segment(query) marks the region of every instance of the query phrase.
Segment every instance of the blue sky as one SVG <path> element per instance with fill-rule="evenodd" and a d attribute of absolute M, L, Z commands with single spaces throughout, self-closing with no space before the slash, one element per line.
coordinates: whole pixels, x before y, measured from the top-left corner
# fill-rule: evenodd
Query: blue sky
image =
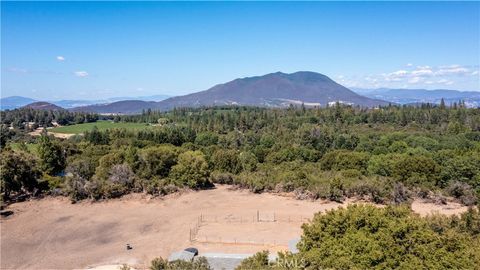
<path fill-rule="evenodd" d="M 322 73 L 349 87 L 381 87 L 480 90 L 480 2 L 1 2 L 1 96 L 21 95 L 41 99 L 95 99 L 118 96 L 140 96 L 160 94 L 180 95 L 207 89 L 214 85 L 240 77 L 259 75 L 278 71 L 291 72 L 306 70 Z"/>

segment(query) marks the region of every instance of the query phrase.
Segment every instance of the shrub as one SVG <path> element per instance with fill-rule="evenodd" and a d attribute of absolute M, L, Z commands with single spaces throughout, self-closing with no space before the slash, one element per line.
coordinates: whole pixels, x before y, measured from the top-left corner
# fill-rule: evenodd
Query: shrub
<path fill-rule="evenodd" d="M 369 156 L 367 153 L 350 151 L 342 150 L 335 150 L 324 155 L 320 161 L 321 168 L 324 170 L 342 170 L 355 169 L 362 172 L 366 172 L 367 167 L 369 158 Z"/>
<path fill-rule="evenodd" d="M 413 214 L 408 207 L 397 207 L 391 206 L 380 208 L 369 205 L 351 205 L 345 208 L 329 211 L 325 214 L 317 213 L 311 223 L 302 225 L 303 235 L 298 246 L 300 251 L 296 256 L 305 260 L 307 269 L 476 269 L 480 256 L 472 242 L 475 238 L 455 228 L 446 227 L 450 222 L 439 222 L 440 229 L 434 229 L 430 220 Z"/>
<path fill-rule="evenodd" d="M 457 181 L 453 181 L 447 189 L 448 194 L 451 196 L 460 200 L 462 204 L 469 206 L 475 205 L 477 201 L 477 198 L 473 189 L 468 184 Z"/>
<path fill-rule="evenodd" d="M 330 183 L 329 188 L 329 199 L 333 201 L 339 202 L 343 202 L 344 198 L 345 192 L 342 180 L 338 178 L 334 178 Z"/>
<path fill-rule="evenodd" d="M 318 199 L 318 195 L 313 192 L 312 192 L 303 188 L 298 188 L 294 190 L 295 199 L 302 200 L 314 200 Z"/>
<path fill-rule="evenodd" d="M 228 173 L 218 172 L 220 171 L 215 171 L 210 174 L 210 180 L 212 183 L 225 184 L 233 184 L 234 181 L 233 176 L 232 174 Z"/>
<path fill-rule="evenodd" d="M 212 161 L 216 170 L 218 170 L 222 172 L 227 172 L 235 174 L 239 173 L 242 168 L 241 169 L 242 164 L 240 162 L 239 157 L 239 153 L 235 150 L 224 150 L 220 149 L 215 152 L 212 157 Z"/>
<path fill-rule="evenodd" d="M 195 139 L 195 143 L 199 145 L 204 146 L 216 145 L 219 139 L 217 134 L 210 132 L 208 132 L 198 133 Z"/>
<path fill-rule="evenodd" d="M 392 196 L 392 200 L 394 204 L 403 204 L 409 202 L 411 195 L 410 191 L 401 183 L 395 183 L 393 186 Z"/>
<path fill-rule="evenodd" d="M 95 169 L 96 165 L 94 161 L 90 158 L 77 158 L 69 162 L 69 163 L 66 169 L 66 172 L 79 177 L 86 179 L 91 179 L 91 178 L 95 173 Z"/>
<path fill-rule="evenodd" d="M 109 173 L 108 181 L 104 184 L 104 192 L 106 197 L 113 198 L 121 196 L 127 193 L 133 186 L 135 179 L 135 175 L 129 166 L 125 163 L 121 164 L 114 165 L 111 169 Z"/>
<path fill-rule="evenodd" d="M 71 177 L 67 177 L 65 182 L 67 194 L 69 194 L 70 199 L 74 202 L 87 198 L 89 195 L 85 187 L 86 182 L 88 181 L 83 178 L 75 175 Z"/>
<path fill-rule="evenodd" d="M 178 163 L 174 166 L 173 166 L 171 171 L 170 176 L 178 185 L 196 189 L 208 187 L 212 184 L 209 181 L 209 176 L 208 165 L 202 152 L 198 151 L 187 151 L 187 152 L 180 154 L 178 158 Z"/>
<path fill-rule="evenodd" d="M 384 203 L 387 197 L 389 197 L 389 192 L 391 188 L 391 184 L 384 179 L 379 177 L 372 179 L 367 179 L 359 181 L 355 181 L 347 190 L 347 194 L 350 198 L 350 196 L 359 196 L 365 199 L 372 201 L 376 203 Z"/>
<path fill-rule="evenodd" d="M 345 170 L 341 171 L 341 175 L 346 178 L 360 178 L 362 175 L 363 174 L 359 171 L 355 169 L 347 169 L 349 170 Z"/>
<path fill-rule="evenodd" d="M 398 180 L 404 183 L 411 185 L 430 185 L 435 183 L 438 175 L 439 169 L 438 164 L 431 158 L 426 156 L 420 155 L 414 155 L 404 154 L 396 160 L 395 159 L 392 170 L 392 175 Z"/>
<path fill-rule="evenodd" d="M 178 155 L 178 150 L 174 147 L 170 145 L 163 145 L 155 147 L 150 147 L 139 151 L 139 164 L 138 173 L 140 177 L 148 179 L 152 178 L 156 176 L 161 177 L 165 177 L 169 174 L 172 167 L 176 164 Z"/>
<path fill-rule="evenodd" d="M 56 176 L 51 176 L 47 174 L 44 174 L 39 182 L 39 186 L 43 186 L 42 189 L 50 191 L 54 191 L 53 190 L 62 188 L 64 183 L 64 179 L 62 177 Z"/>
<path fill-rule="evenodd" d="M 12 193 L 33 192 L 38 186 L 38 178 L 41 174 L 37 167 L 36 161 L 33 156 L 23 152 L 16 153 L 11 151 L 2 151 L 0 158 L 0 184 L 3 199 L 9 199 Z"/>
<path fill-rule="evenodd" d="M 242 170 L 245 171 L 253 171 L 257 168 L 257 164 L 258 162 L 257 157 L 251 152 L 247 151 L 245 152 L 241 152 L 239 156 L 239 161 L 241 165 Z"/>
<path fill-rule="evenodd" d="M 261 251 L 263 252 L 259 252 L 248 258 L 243 260 L 240 265 L 235 268 L 235 270 L 248 270 L 263 269 L 268 268 L 269 264 L 269 260 L 268 259 L 269 252 L 267 251 Z"/>
<path fill-rule="evenodd" d="M 187 269 L 192 270 L 211 270 L 211 268 L 208 263 L 208 262 L 205 257 L 199 257 L 195 258 L 193 262 L 189 262 L 181 260 L 177 260 L 169 262 L 169 261 L 160 257 L 161 258 L 156 258 L 151 261 L 150 270 L 183 270 Z"/>

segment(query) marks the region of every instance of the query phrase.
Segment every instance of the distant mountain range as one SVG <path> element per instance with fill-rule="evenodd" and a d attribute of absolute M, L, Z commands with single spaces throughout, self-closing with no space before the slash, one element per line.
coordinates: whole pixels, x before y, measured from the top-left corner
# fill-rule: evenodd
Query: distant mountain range
<path fill-rule="evenodd" d="M 160 110 L 164 111 L 179 107 L 194 107 L 227 105 L 277 107 L 285 107 L 291 104 L 311 106 L 326 106 L 337 102 L 368 107 L 389 104 L 384 101 L 361 96 L 335 82 L 326 76 L 318 73 L 310 72 L 298 72 L 290 74 L 278 72 L 261 76 L 242 78 L 214 86 L 207 90 L 186 95 L 169 98 L 159 102 L 150 102 L 128 101 L 116 102 L 106 105 L 93 105 L 76 108 L 73 110 L 103 113 L 133 113 L 148 109 Z"/>
<path fill-rule="evenodd" d="M 132 114 L 141 112 L 142 110 L 153 109 L 158 110 L 158 102 L 153 101 L 131 100 L 122 100 L 124 101 L 119 101 L 107 104 L 98 104 L 78 107 L 72 108 L 69 110 L 79 112 L 92 112 L 102 114 Z"/>
<path fill-rule="evenodd" d="M 236 79 L 232 81 L 214 86 L 207 90 L 187 95 L 168 98 L 160 101 L 154 101 L 131 99 L 112 102 L 100 102 L 78 106 L 78 104 L 86 101 L 58 101 L 51 103 L 75 111 L 79 111 L 112 114 L 118 113 L 127 114 L 138 113 L 144 110 L 149 109 L 166 111 L 178 107 L 190 107 L 226 105 L 277 107 L 285 107 L 291 104 L 310 106 L 326 106 L 339 103 L 370 107 L 389 104 L 385 101 L 362 96 L 337 83 L 328 77 L 318 73 L 305 71 L 288 74 L 280 72 L 259 76 Z M 16 100 L 20 97 L 10 97 Z M 2 110 L 7 108 L 2 105 Z"/>
<path fill-rule="evenodd" d="M 455 102 L 464 101 L 467 107 L 480 107 L 480 92 L 476 91 L 463 91 L 439 89 L 435 90 L 417 89 L 392 89 L 386 88 L 370 89 L 352 88 L 352 90 L 362 95 L 372 98 L 380 99 L 399 104 L 412 104 L 427 103 L 440 104 L 442 97 L 447 105 L 453 104 Z"/>
<path fill-rule="evenodd" d="M 325 75 L 313 72 L 304 71 L 289 74 L 278 72 L 260 76 L 241 78 L 222 84 L 218 84 L 207 90 L 186 95 L 168 98 L 164 95 L 132 98 L 114 98 L 107 100 L 92 101 L 84 100 L 65 100 L 50 102 L 54 105 L 75 111 L 91 112 L 109 114 L 131 114 L 140 112 L 148 109 L 165 111 L 178 107 L 191 107 L 225 105 L 276 107 L 285 107 L 291 104 L 310 106 L 328 106 L 337 102 L 365 107 L 372 107 L 391 104 L 389 103 L 403 104 L 438 103 L 443 98 L 448 105 L 463 99 L 469 107 L 480 107 L 480 92 L 471 91 L 467 92 L 452 90 L 398 89 L 364 89 L 354 88 L 353 91 L 337 83 Z M 36 101 L 32 99 L 17 96 L 1 99 L 2 109 L 9 109 L 27 105 Z"/>
<path fill-rule="evenodd" d="M 114 102 L 128 100 L 151 101 L 160 101 L 170 97 L 171 96 L 165 95 L 155 95 L 151 96 L 125 97 L 118 97 L 110 98 L 102 100 L 66 100 L 46 101 L 58 106 L 66 109 L 97 104 L 109 104 Z M 1 110 L 13 109 L 17 108 L 22 107 L 31 103 L 39 101 L 34 99 L 18 96 L 12 96 L 0 99 Z"/>
<path fill-rule="evenodd" d="M 31 103 L 36 102 L 36 100 L 30 98 L 18 96 L 12 96 L 8 97 L 2 98 L 0 100 L 1 110 L 13 109 L 21 107 L 27 105 Z"/>
<path fill-rule="evenodd" d="M 280 72 L 260 76 L 243 78 L 238 79 L 222 84 L 217 85 L 207 90 L 183 96 L 169 98 L 158 103 L 158 107 L 162 110 L 167 110 L 177 107 L 221 105 L 242 105 L 276 107 L 283 107 L 293 104 L 299 105 L 303 103 L 307 106 L 325 106 L 337 102 L 368 107 L 388 104 L 387 102 L 380 100 L 368 98 L 357 94 L 343 86 L 335 82 L 327 76 L 317 73 L 304 71 L 288 74 Z"/>

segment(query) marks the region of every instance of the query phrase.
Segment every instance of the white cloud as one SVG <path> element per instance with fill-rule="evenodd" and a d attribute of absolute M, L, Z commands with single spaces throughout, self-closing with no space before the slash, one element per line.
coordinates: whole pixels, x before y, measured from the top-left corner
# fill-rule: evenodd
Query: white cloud
<path fill-rule="evenodd" d="M 65 61 L 65 58 L 62 56 L 58 56 L 55 58 L 59 61 Z"/>
<path fill-rule="evenodd" d="M 383 74 L 385 80 L 388 81 L 403 81 L 401 80 L 409 75 L 409 72 L 405 70 L 400 70 L 386 74 Z"/>
<path fill-rule="evenodd" d="M 448 66 L 444 66 L 440 67 L 438 71 L 435 73 L 438 75 L 464 75 L 470 72 L 470 71 L 468 68 L 460 66 L 461 65 L 452 65 Z"/>
<path fill-rule="evenodd" d="M 424 79 L 420 77 L 413 77 L 409 79 L 408 82 L 408 83 L 412 84 L 416 84 L 422 81 Z"/>
<path fill-rule="evenodd" d="M 352 87 L 371 88 L 385 87 L 392 88 L 401 88 L 416 87 L 435 88 L 453 85 L 460 88 L 465 88 L 465 85 L 473 85 L 474 89 L 478 84 L 477 79 L 480 73 L 480 69 L 478 65 L 459 65 L 457 64 L 438 66 L 421 65 L 415 66 L 407 64 L 405 68 L 391 72 L 376 74 L 369 74 L 361 77 L 347 76 L 338 79 L 341 84 Z"/>
<path fill-rule="evenodd" d="M 424 66 L 418 66 L 411 70 L 399 70 L 391 73 L 381 74 L 385 82 L 391 82 L 389 83 L 399 82 L 403 82 L 414 83 L 425 82 L 425 78 L 440 78 L 458 76 L 469 75 L 477 75 L 479 71 L 473 71 L 467 66 L 455 65 L 441 66 L 437 67 L 433 67 L 426 65 Z"/>
<path fill-rule="evenodd" d="M 408 67 L 412 67 L 414 65 L 411 63 L 407 63 L 406 66 Z"/>
<path fill-rule="evenodd" d="M 425 77 L 433 76 L 434 74 L 434 73 L 430 67 L 425 67 L 423 68 L 417 68 L 417 69 L 412 71 L 411 74 L 412 75 L 418 77 L 418 76 Z"/>
<path fill-rule="evenodd" d="M 88 72 L 84 71 L 75 71 L 74 74 L 75 76 L 80 77 L 87 77 L 89 75 Z"/>

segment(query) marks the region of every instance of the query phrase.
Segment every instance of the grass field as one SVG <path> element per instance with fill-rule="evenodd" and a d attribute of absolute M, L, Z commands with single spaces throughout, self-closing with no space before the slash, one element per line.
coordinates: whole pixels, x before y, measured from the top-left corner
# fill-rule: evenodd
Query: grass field
<path fill-rule="evenodd" d="M 10 143 L 9 146 L 15 151 L 22 151 L 26 150 L 28 152 L 32 154 L 36 154 L 38 145 L 34 143 L 22 144 L 24 143 Z"/>
<path fill-rule="evenodd" d="M 78 134 L 83 133 L 91 130 L 96 126 L 98 130 L 102 130 L 118 128 L 123 128 L 132 130 L 136 130 L 150 128 L 152 127 L 145 123 L 126 123 L 122 122 L 116 123 L 109 121 L 97 121 L 97 122 L 72 125 L 59 127 L 50 130 L 48 131 L 56 133 L 74 134 Z"/>

